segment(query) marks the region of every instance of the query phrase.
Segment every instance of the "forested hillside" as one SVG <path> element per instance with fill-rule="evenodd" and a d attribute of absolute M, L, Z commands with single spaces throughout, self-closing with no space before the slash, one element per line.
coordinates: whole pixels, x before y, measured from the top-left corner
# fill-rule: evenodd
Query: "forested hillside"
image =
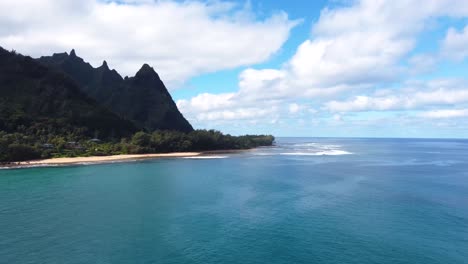
<path fill-rule="evenodd" d="M 38 60 L 12 52 L 0 48 L 0 162 L 6 162 L 55 157 L 171 152 L 182 151 L 198 151 L 236 149 L 243 149 L 273 144 L 274 138 L 270 136 L 257 135 L 236 137 L 213 130 L 193 130 L 192 126 L 182 116 L 156 72 L 150 66 L 145 64 L 135 77 L 124 80 L 113 70 L 109 70 L 105 64 L 96 70 L 73 54 L 54 55 L 55 59 L 77 60 L 68 64 L 76 75 L 74 79 L 61 68 L 51 62 L 51 58 Z M 80 75 L 84 80 L 76 80 Z M 113 100 L 106 100 L 106 95 Z"/>

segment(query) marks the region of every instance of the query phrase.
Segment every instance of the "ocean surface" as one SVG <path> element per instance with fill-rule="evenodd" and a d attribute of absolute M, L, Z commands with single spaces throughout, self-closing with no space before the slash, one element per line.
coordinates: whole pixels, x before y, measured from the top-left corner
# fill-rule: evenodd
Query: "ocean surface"
<path fill-rule="evenodd" d="M 180 158 L 81 166 L 0 170 L 0 264 L 58 263 L 199 263 L 203 264 L 222 263 L 328 263 L 449 264 L 468 263 L 468 140 L 402 139 L 357 139 L 279 138 L 275 147 L 257 149 L 240 153 L 198 158 Z"/>

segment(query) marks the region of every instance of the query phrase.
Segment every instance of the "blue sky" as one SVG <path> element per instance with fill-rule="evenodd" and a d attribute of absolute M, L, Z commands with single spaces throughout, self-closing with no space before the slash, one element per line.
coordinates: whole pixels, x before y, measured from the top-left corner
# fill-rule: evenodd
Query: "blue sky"
<path fill-rule="evenodd" d="M 234 134 L 257 133 L 271 133 L 278 136 L 413 137 L 468 137 L 468 81 L 466 77 L 468 70 L 468 0 L 428 0 L 423 2 L 407 0 L 360 0 L 292 1 L 253 0 L 249 1 L 199 0 L 185 1 L 123 0 L 117 1 L 81 0 L 20 0 L 0 2 L 0 46 L 35 56 L 76 49 L 78 54 L 97 67 L 105 60 L 123 75 L 133 75 L 143 63 L 148 63 L 156 69 L 169 88 L 181 111 L 196 128 L 213 128 Z"/>
<path fill-rule="evenodd" d="M 254 12 L 261 18 L 265 18 L 276 12 L 286 12 L 290 18 L 300 20 L 299 24 L 292 28 L 290 36 L 279 50 L 273 54 L 268 60 L 252 65 L 259 68 L 275 68 L 279 67 L 293 55 L 297 47 L 306 39 L 311 35 L 311 28 L 312 22 L 317 20 L 323 7 L 330 5 L 329 1 L 324 1 L 320 0 L 314 1 L 291 1 L 291 3 L 286 4 L 279 1 L 268 0 L 266 1 L 236 1 L 237 4 L 241 6 L 249 4 Z M 197 76 L 189 80 L 183 87 L 189 89 L 177 89 L 173 92 L 173 96 L 176 100 L 194 96 L 201 92 L 209 92 L 216 93 L 233 91 L 237 89 L 237 85 L 238 77 L 241 71 L 247 67 L 241 65 L 240 67 Z M 221 83 L 226 85 L 221 86 L 219 84 Z"/>

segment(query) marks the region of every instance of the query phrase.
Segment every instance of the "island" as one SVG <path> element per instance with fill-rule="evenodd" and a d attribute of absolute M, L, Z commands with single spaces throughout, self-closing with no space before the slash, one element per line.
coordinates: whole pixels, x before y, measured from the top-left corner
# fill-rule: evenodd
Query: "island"
<path fill-rule="evenodd" d="M 113 160 L 156 157 L 193 156 L 207 151 L 248 149 L 263 146 L 271 146 L 275 139 L 270 135 L 256 135 L 234 136 L 214 130 L 194 129 L 179 110 L 158 74 L 148 64 L 144 64 L 134 77 L 122 78 L 116 70 L 109 68 L 106 61 L 96 69 L 76 55 L 75 49 L 69 53 L 59 53 L 36 59 L 0 48 L 0 163 L 6 163 L 72 157 L 102 157 L 87 160 Z M 40 164 L 46 161 L 33 161 Z"/>

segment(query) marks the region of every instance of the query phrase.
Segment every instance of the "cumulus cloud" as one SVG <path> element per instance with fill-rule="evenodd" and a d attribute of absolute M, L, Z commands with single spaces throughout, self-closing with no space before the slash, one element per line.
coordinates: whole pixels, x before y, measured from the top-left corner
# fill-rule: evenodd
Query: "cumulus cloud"
<path fill-rule="evenodd" d="M 16 1 L 0 1 L 0 42 L 3 47 L 35 56 L 76 49 L 78 53 L 95 65 L 99 65 L 105 59 L 120 72 L 127 75 L 133 75 L 143 63 L 149 63 L 156 68 L 164 80 L 171 84 L 179 84 L 191 77 L 205 73 L 263 62 L 277 52 L 288 38 L 290 31 L 298 22 L 289 19 L 286 13 L 279 12 L 260 20 L 248 7 L 238 6 L 231 2 L 215 1 L 204 2 L 196 1 L 160 1 L 138 0 L 112 1 L 84 0 L 18 0 Z"/>
<path fill-rule="evenodd" d="M 387 82 L 403 80 L 405 76 L 417 70 L 423 71 L 431 68 L 435 62 L 435 58 L 427 54 L 419 54 L 407 59 L 408 54 L 415 48 L 418 33 L 424 30 L 428 21 L 437 17 L 450 16 L 455 17 L 468 15 L 468 1 L 438 0 L 428 0 L 422 7 L 418 1 L 397 0 L 393 1 L 362 0 L 353 2 L 350 6 L 333 9 L 324 8 L 321 13 L 319 20 L 312 27 L 312 37 L 301 44 L 292 58 L 279 70 L 271 69 L 267 71 L 279 71 L 276 75 L 281 76 L 281 80 L 273 83 L 264 83 L 263 91 L 273 90 L 281 94 L 287 88 L 289 94 L 299 94 L 311 97 L 326 95 L 332 95 L 343 91 L 365 87 Z M 410 68 L 401 66 L 403 60 L 408 60 Z M 267 70 L 257 70 L 262 73 Z"/>
<path fill-rule="evenodd" d="M 237 120 L 241 120 L 257 118 L 262 118 L 268 116 L 276 111 L 276 107 L 264 108 L 259 108 L 251 107 L 249 108 L 238 108 L 231 110 L 227 110 L 207 112 L 198 114 L 197 118 L 198 120 L 209 121 L 217 120 L 221 119 L 226 121 Z"/>
<path fill-rule="evenodd" d="M 438 110 L 428 111 L 421 114 L 421 116 L 429 118 L 437 119 L 452 118 L 468 117 L 468 109 L 445 109 L 441 110 Z"/>
<path fill-rule="evenodd" d="M 198 112 L 205 111 L 209 111 L 228 108 L 235 106 L 235 98 L 236 94 L 232 93 L 219 94 L 217 95 L 207 93 L 203 93 L 198 95 L 199 96 L 194 97 L 190 100 L 178 100 L 178 107 L 184 109 L 188 108 L 196 110 Z"/>
<path fill-rule="evenodd" d="M 451 28 L 448 30 L 442 45 L 442 53 L 447 57 L 452 59 L 459 60 L 465 59 L 468 55 L 468 26 L 460 31 L 455 30 L 457 29 Z"/>
<path fill-rule="evenodd" d="M 197 122 L 197 113 L 203 112 L 220 111 L 224 109 L 245 108 L 253 105 L 267 108 L 273 105 L 277 106 L 274 115 L 284 117 L 295 113 L 295 106 L 288 109 L 288 105 L 298 103 L 293 101 L 307 100 L 311 103 L 321 104 L 336 96 L 343 97 L 347 94 L 374 91 L 372 95 L 363 94 L 348 100 L 340 101 L 334 100 L 327 102 L 322 110 L 337 112 L 406 109 L 433 104 L 454 104 L 465 100 L 467 93 L 464 89 L 454 89 L 450 86 L 429 87 L 435 83 L 411 89 L 386 92 L 375 87 L 387 87 L 405 80 L 410 76 L 426 72 L 432 69 L 436 63 L 436 57 L 431 54 L 417 54 L 411 53 L 417 44 L 418 34 L 427 29 L 427 23 L 441 17 L 468 17 L 468 1 L 446 0 L 427 0 L 422 6 L 419 1 L 399 0 L 358 0 L 350 1 L 348 5 L 331 9 L 327 8 L 323 9 L 319 18 L 311 29 L 311 36 L 299 45 L 294 55 L 278 69 L 246 69 L 239 75 L 239 91 L 228 94 L 211 94 L 210 101 L 222 102 L 214 108 L 203 108 L 195 107 L 195 102 L 208 95 L 199 96 L 178 102 L 183 112 L 192 117 L 193 122 Z"/>
<path fill-rule="evenodd" d="M 421 91 L 421 88 L 406 88 L 391 92 L 381 96 L 368 96 L 364 95 L 356 96 L 350 100 L 338 101 L 335 100 L 325 103 L 324 109 L 333 112 L 350 112 L 373 111 L 403 110 L 416 109 L 440 105 L 453 105 L 461 103 L 468 103 L 468 89 L 464 87 L 458 88 L 452 87 L 448 88 L 444 87 L 434 88 L 430 88 L 437 84 L 442 85 L 443 83 L 435 81 L 431 84 L 427 84 L 427 87 Z"/>
<path fill-rule="evenodd" d="M 180 110 L 190 121 L 201 122 L 223 120 L 223 121 L 252 119 L 276 115 L 281 109 L 276 100 L 265 101 L 260 105 L 255 101 L 235 93 L 213 94 L 203 93 L 188 100 L 186 99 L 178 100 L 177 105 Z"/>

